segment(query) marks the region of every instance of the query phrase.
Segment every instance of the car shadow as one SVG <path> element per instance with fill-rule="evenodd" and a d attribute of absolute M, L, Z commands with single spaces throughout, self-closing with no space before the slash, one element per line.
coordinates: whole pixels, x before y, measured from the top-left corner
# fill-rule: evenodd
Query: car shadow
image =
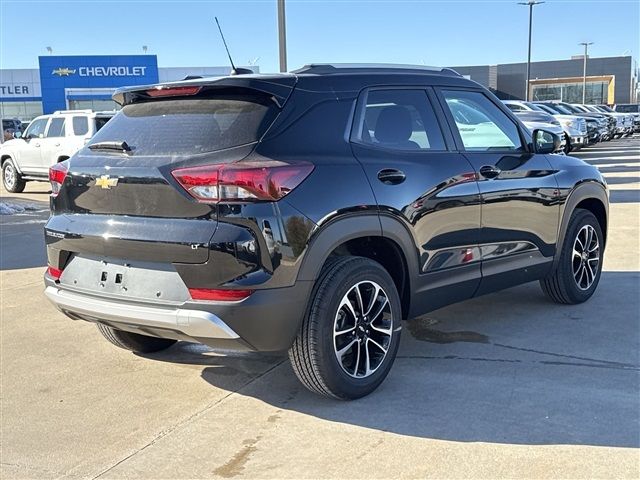
<path fill-rule="evenodd" d="M 237 392 L 271 405 L 279 411 L 292 411 L 326 420 L 409 436 L 455 441 L 547 445 L 563 444 L 626 447 L 640 447 L 639 375 L 640 327 L 638 323 L 640 276 L 638 272 L 604 272 L 598 291 L 590 301 L 580 305 L 562 306 L 549 302 L 536 284 L 528 284 L 445 308 L 423 317 L 404 323 L 403 336 L 397 359 L 389 376 L 375 392 L 351 403 L 327 399 L 307 391 L 298 381 L 284 355 L 266 355 L 254 353 L 212 352 L 208 347 L 180 344 L 164 353 L 146 357 L 156 360 L 203 365 L 202 379 L 218 388 L 228 383 L 226 376 L 241 372 L 254 372 L 257 364 L 267 373 L 246 384 Z"/>

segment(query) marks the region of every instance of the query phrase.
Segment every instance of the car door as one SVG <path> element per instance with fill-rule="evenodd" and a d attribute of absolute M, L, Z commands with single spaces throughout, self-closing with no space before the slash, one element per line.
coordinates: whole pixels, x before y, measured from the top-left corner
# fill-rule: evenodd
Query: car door
<path fill-rule="evenodd" d="M 482 200 L 482 217 L 479 240 L 482 259 L 482 281 L 478 294 L 492 291 L 539 278 L 549 269 L 555 253 L 560 211 L 558 186 L 554 171 L 546 155 L 535 154 L 525 132 L 498 102 L 483 91 L 451 89 L 438 89 L 438 98 L 445 109 L 448 121 L 452 128 L 457 144 L 479 175 L 478 184 Z"/>
<path fill-rule="evenodd" d="M 49 167 L 56 163 L 66 134 L 65 121 L 65 117 L 52 117 L 50 121 L 44 137 L 41 142 L 41 153 L 40 172 L 48 172 Z"/>
<path fill-rule="evenodd" d="M 41 167 L 41 148 L 49 117 L 35 119 L 31 123 L 23 135 L 24 141 L 19 148 L 15 159 L 21 171 L 25 173 L 37 173 Z"/>
<path fill-rule="evenodd" d="M 381 217 L 389 216 L 398 219 L 410 233 L 415 243 L 415 253 L 419 259 L 419 272 L 412 272 L 412 298 L 410 315 L 417 315 L 450 303 L 472 297 L 477 288 L 481 277 L 479 244 L 480 198 L 474 170 L 470 162 L 455 149 L 451 133 L 443 122 L 442 111 L 434 102 L 433 92 L 425 87 L 406 88 L 382 87 L 367 89 L 359 96 L 351 139 L 353 153 L 363 166 L 376 198 Z"/>

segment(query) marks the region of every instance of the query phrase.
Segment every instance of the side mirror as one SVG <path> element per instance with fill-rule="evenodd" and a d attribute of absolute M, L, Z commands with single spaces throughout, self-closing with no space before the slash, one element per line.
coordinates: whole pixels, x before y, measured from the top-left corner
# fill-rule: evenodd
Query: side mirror
<path fill-rule="evenodd" d="M 13 135 L 14 138 L 17 139 L 23 138 L 23 133 L 20 131 L 18 130 L 14 132 Z"/>
<path fill-rule="evenodd" d="M 561 140 L 559 136 L 551 132 L 541 129 L 537 129 L 533 131 L 534 152 L 540 154 L 549 154 L 560 150 L 561 146 Z"/>

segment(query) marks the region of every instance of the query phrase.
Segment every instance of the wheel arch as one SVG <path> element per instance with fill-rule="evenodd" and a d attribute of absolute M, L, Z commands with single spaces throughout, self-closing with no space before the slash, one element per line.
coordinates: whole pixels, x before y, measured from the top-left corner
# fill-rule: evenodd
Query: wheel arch
<path fill-rule="evenodd" d="M 22 174 L 22 171 L 17 163 L 13 157 L 9 154 L 2 154 L 0 157 L 0 167 L 1 169 L 4 165 L 6 161 L 11 160 L 13 164 L 13 165 L 18 172 L 18 173 Z"/>
<path fill-rule="evenodd" d="M 578 208 L 587 210 L 594 214 L 600 225 L 603 235 L 604 249 L 607 240 L 608 214 L 609 201 L 607 192 L 604 186 L 598 182 L 592 181 L 578 184 L 569 195 L 565 204 L 562 214 L 558 236 L 557 251 L 554 261 L 554 266 L 558 264 L 561 248 L 563 244 L 570 219 L 574 211 Z"/>
<path fill-rule="evenodd" d="M 391 276 L 397 288 L 401 301 L 403 318 L 407 318 L 410 308 L 413 275 L 417 270 L 417 256 L 413 242 L 405 227 L 398 220 L 385 216 L 379 217 L 375 214 L 363 215 L 350 215 L 334 220 L 329 224 L 318 229 L 312 235 L 298 275 L 298 280 L 316 281 L 324 265 L 331 256 L 353 255 L 369 258 L 381 264 Z"/>

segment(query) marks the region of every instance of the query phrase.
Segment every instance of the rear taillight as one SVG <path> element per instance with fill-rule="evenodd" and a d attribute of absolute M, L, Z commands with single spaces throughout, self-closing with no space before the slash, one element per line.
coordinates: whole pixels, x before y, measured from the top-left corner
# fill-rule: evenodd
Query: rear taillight
<path fill-rule="evenodd" d="M 225 301 L 239 301 L 245 299 L 253 293 L 253 290 L 233 290 L 211 289 L 206 289 L 190 288 L 189 292 L 193 300 Z"/>
<path fill-rule="evenodd" d="M 151 97 L 157 97 L 180 96 L 186 96 L 195 95 L 201 90 L 201 86 L 193 86 L 171 87 L 164 87 L 160 86 L 153 89 L 147 90 L 147 94 Z"/>
<path fill-rule="evenodd" d="M 50 167 L 49 172 L 49 180 L 51 184 L 51 196 L 55 197 L 57 196 L 64 181 L 68 172 L 68 161 L 64 161 L 54 165 Z"/>
<path fill-rule="evenodd" d="M 47 269 L 47 274 L 55 280 L 58 281 L 60 278 L 62 274 L 62 269 L 58 269 L 53 267 L 49 265 Z"/>
<path fill-rule="evenodd" d="M 199 201 L 211 203 L 241 201 L 253 202 L 262 201 L 276 201 L 283 197 L 299 185 L 313 170 L 313 165 L 306 163 L 291 164 L 271 163 L 249 163 L 227 164 L 193 167 L 178 169 L 173 171 L 172 175 L 187 192 Z"/>

